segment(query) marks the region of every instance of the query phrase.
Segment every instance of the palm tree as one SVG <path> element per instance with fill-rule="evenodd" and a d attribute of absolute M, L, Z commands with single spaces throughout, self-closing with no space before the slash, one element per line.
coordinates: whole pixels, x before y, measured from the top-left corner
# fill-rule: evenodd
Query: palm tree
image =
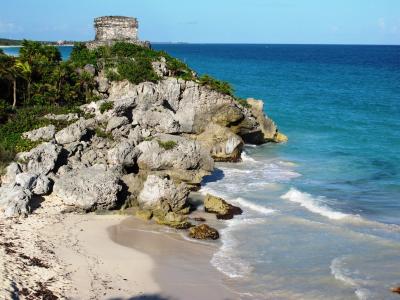
<path fill-rule="evenodd" d="M 9 81 L 11 81 L 13 86 L 13 109 L 15 108 L 17 100 L 17 86 L 18 70 L 15 65 L 15 59 L 6 55 L 0 55 L 0 77 L 2 77 Z"/>
<path fill-rule="evenodd" d="M 15 64 L 15 67 L 19 73 L 27 82 L 27 89 L 28 99 L 28 103 L 30 102 L 31 88 L 32 76 L 31 78 L 32 73 L 32 69 L 29 63 L 27 62 L 23 62 L 19 60 L 17 60 Z"/>

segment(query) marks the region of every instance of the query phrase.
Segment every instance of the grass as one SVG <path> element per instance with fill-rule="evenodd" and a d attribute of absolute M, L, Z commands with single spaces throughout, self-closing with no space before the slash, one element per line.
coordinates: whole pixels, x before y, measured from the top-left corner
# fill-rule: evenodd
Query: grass
<path fill-rule="evenodd" d="M 95 134 L 99 137 L 101 138 L 113 140 L 114 137 L 113 136 L 111 133 L 107 132 L 103 129 L 99 127 L 95 128 Z"/>
<path fill-rule="evenodd" d="M 211 89 L 226 95 L 232 96 L 233 97 L 234 96 L 234 92 L 232 87 L 228 82 L 217 80 L 206 74 L 202 75 L 199 79 L 199 83 L 204 86 L 206 86 Z"/>
<path fill-rule="evenodd" d="M 100 111 L 102 114 L 107 111 L 111 110 L 114 106 L 114 103 L 109 101 L 105 102 L 103 102 L 100 107 Z"/>
<path fill-rule="evenodd" d="M 160 147 L 161 147 L 166 150 L 171 150 L 177 146 L 177 143 L 174 141 L 168 140 L 170 141 L 164 141 L 166 142 L 158 140 L 157 141 L 158 143 Z"/>

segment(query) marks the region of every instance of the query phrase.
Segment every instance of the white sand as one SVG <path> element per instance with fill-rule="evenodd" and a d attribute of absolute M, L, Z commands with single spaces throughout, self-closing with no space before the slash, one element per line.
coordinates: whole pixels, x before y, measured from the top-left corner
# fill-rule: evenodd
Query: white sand
<path fill-rule="evenodd" d="M 151 276 L 154 266 L 153 260 L 147 255 L 136 250 L 116 244 L 109 237 L 107 231 L 108 227 L 119 224 L 125 217 L 116 215 L 99 216 L 92 214 L 85 215 L 69 214 L 61 214 L 62 205 L 58 198 L 48 197 L 33 214 L 17 223 L 13 221 L 0 219 L 0 299 L 9 299 L 14 294 L 19 294 L 21 299 L 25 298 L 23 294 L 40 298 L 37 293 L 44 290 L 48 290 L 62 299 L 67 297 L 71 299 L 104 299 L 112 297 L 126 298 L 146 294 L 154 294 L 159 292 L 159 288 Z M 44 264 L 39 266 L 33 265 L 38 261 Z"/>

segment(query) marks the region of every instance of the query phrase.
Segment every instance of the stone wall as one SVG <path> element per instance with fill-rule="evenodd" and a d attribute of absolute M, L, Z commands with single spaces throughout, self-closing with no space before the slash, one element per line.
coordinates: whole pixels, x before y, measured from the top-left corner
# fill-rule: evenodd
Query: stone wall
<path fill-rule="evenodd" d="M 95 24 L 96 35 L 95 40 L 98 41 L 123 40 L 138 40 L 137 32 L 138 34 L 138 24 L 137 19 L 129 17 L 123 17 L 117 16 L 109 17 L 104 17 L 96 18 L 94 22 Z"/>
<path fill-rule="evenodd" d="M 138 38 L 138 22 L 136 18 L 119 16 L 102 16 L 104 17 L 99 17 L 94 20 L 94 25 L 96 33 L 94 41 L 91 41 L 85 44 L 89 49 L 93 49 L 97 47 L 106 45 L 110 46 L 117 41 L 122 41 L 139 45 L 147 47 L 151 47 L 149 42 L 141 41 Z"/>

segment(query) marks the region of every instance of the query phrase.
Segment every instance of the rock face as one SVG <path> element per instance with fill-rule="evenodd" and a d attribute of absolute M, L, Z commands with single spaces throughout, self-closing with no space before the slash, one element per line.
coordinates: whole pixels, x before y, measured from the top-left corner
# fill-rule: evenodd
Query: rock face
<path fill-rule="evenodd" d="M 158 176 L 154 175 L 149 175 L 145 181 L 143 189 L 139 195 L 138 199 L 139 203 L 146 207 L 155 208 L 159 208 L 165 212 L 174 211 L 174 212 L 182 210 L 186 206 L 189 192 L 185 184 L 175 185 L 172 181 L 167 178 L 162 178 Z"/>
<path fill-rule="evenodd" d="M 237 135 L 227 128 L 214 123 L 210 123 L 205 129 L 204 132 L 197 136 L 195 136 L 196 140 L 200 142 L 202 146 L 209 150 L 212 156 L 215 161 L 230 161 L 235 162 L 240 160 L 241 156 L 242 149 L 244 145 L 242 138 Z"/>
<path fill-rule="evenodd" d="M 192 184 L 199 184 L 203 176 L 208 175 L 213 170 L 214 164 L 209 152 L 202 148 L 200 144 L 194 141 L 179 136 L 163 134 L 158 134 L 150 141 L 144 141 L 137 146 L 141 153 L 138 159 L 138 168 L 152 171 L 156 171 L 160 173 L 168 175 L 176 180 Z"/>
<path fill-rule="evenodd" d="M 242 212 L 241 208 L 232 205 L 226 202 L 224 199 L 208 194 L 205 199 L 204 202 L 204 207 L 206 212 L 214 213 L 216 214 L 218 219 L 232 219 L 234 215 L 238 215 L 242 214 Z"/>
<path fill-rule="evenodd" d="M 211 227 L 206 224 L 202 224 L 197 226 L 189 229 L 189 236 L 192 238 L 197 239 L 201 239 L 203 240 L 208 239 L 215 240 L 219 238 L 219 234 L 217 230 Z"/>
<path fill-rule="evenodd" d="M 15 163 L 11 163 L 2 179 L 0 194 L 0 206 L 9 216 L 26 215 L 31 209 L 31 198 L 53 192 L 62 199 L 64 204 L 78 210 L 88 211 L 121 207 L 139 206 L 143 219 L 152 218 L 158 223 L 177 228 L 188 228 L 192 226 L 185 218 L 191 209 L 187 202 L 189 191 L 198 189 L 204 176 L 208 175 L 214 170 L 214 161 L 239 162 L 244 143 L 261 144 L 268 141 L 283 142 L 287 138 L 278 131 L 274 122 L 264 115 L 262 101 L 248 99 L 249 108 L 245 107 L 234 98 L 203 85 L 193 72 L 193 82 L 173 77 L 165 57 L 152 62 L 153 69 L 161 77 L 159 81 L 134 84 L 127 81 L 109 82 L 104 70 L 98 70 L 92 65 L 86 65 L 77 71 L 91 73 L 97 85 L 93 93 L 103 99 L 80 107 L 85 117 L 75 114 L 44 116 L 48 119 L 70 124 L 57 132 L 56 127 L 52 125 L 24 133 L 24 137 L 33 141 L 47 140 L 28 152 L 18 153 Z M 111 45 L 118 40 L 143 45 L 137 38 L 137 19 L 122 17 L 103 17 L 96 19 L 96 41 L 87 44 L 91 49 L 101 45 Z M 227 219 L 241 213 L 240 208 L 230 205 L 222 199 L 209 196 L 205 202 L 206 210 L 217 214 L 218 218 Z M 194 228 L 193 236 L 216 238 L 215 232 L 207 227 Z"/>
<path fill-rule="evenodd" d="M 118 202 L 118 195 L 122 188 L 119 182 L 119 174 L 112 170 L 107 169 L 105 165 L 96 165 L 91 167 L 69 172 L 58 179 L 55 182 L 53 190 L 54 194 L 61 198 L 65 204 L 73 207 L 79 210 L 90 211 L 101 209 L 111 209 L 116 207 Z"/>
<path fill-rule="evenodd" d="M 276 124 L 269 118 L 264 115 L 263 108 L 264 104 L 263 101 L 250 98 L 246 100 L 250 104 L 253 115 L 255 116 L 257 121 L 260 125 L 263 135 L 264 139 L 267 141 L 271 141 L 279 143 L 280 142 L 287 142 L 287 137 L 281 133 L 279 133 Z"/>

